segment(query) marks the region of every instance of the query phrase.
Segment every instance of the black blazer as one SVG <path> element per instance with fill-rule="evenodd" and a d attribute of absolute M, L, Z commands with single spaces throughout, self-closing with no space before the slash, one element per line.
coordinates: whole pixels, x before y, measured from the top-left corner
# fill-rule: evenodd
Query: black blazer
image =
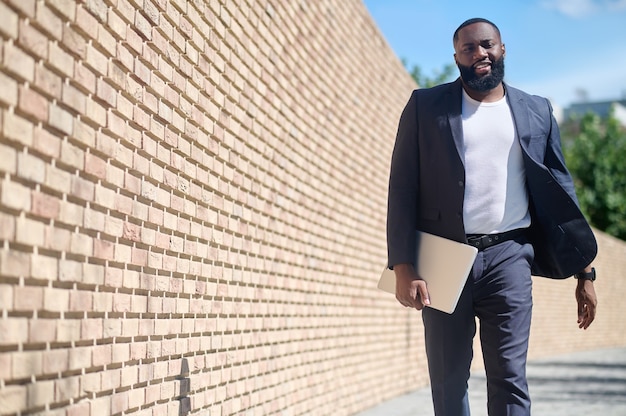
<path fill-rule="evenodd" d="M 415 262 L 415 229 L 462 242 L 466 242 L 463 220 L 463 206 L 465 179 L 463 158 L 462 109 L 462 83 L 458 78 L 455 82 L 413 91 L 400 119 L 391 165 L 388 202 L 387 233 L 389 266 Z M 535 259 L 531 269 L 534 275 L 556 278 L 570 277 L 590 264 L 597 254 L 597 245 L 593 232 L 580 210 L 571 177 L 566 167 L 561 149 L 559 130 L 548 100 L 505 85 L 507 101 L 511 109 L 523 154 L 530 202 L 531 223 L 529 234 L 535 250 Z"/>

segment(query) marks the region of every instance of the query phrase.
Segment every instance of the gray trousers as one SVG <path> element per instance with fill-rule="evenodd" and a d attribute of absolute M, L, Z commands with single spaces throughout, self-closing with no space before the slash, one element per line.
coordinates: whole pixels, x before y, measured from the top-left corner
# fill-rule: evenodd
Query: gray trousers
<path fill-rule="evenodd" d="M 526 364 L 532 307 L 532 286 L 530 268 L 535 253 L 524 235 L 514 240 L 506 241 L 479 252 L 455 312 L 448 314 L 426 307 L 422 314 L 425 330 L 425 339 L 435 416 L 470 416 L 467 388 L 473 354 L 472 345 L 476 330 L 475 317 L 480 320 L 480 338 L 487 380 L 488 412 L 489 416 L 530 416 L 530 400 L 526 378 Z"/>

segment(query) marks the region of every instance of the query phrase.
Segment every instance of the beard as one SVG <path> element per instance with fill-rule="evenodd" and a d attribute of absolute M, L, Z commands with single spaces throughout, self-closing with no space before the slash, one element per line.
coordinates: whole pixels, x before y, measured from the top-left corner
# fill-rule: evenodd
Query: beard
<path fill-rule="evenodd" d="M 504 75 L 504 56 L 501 56 L 501 58 L 491 63 L 491 71 L 488 75 L 478 76 L 472 66 L 464 66 L 457 63 L 460 73 L 462 79 L 468 87 L 476 91 L 485 92 L 493 89 L 499 85 L 503 81 Z"/>

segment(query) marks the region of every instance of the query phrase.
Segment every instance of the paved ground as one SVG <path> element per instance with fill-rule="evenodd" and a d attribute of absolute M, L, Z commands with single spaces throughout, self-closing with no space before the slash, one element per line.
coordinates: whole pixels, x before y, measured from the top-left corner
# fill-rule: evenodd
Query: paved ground
<path fill-rule="evenodd" d="M 533 416 L 626 416 L 626 348 L 616 348 L 591 351 L 529 362 L 527 370 L 531 395 Z M 425 388 L 397 398 L 361 413 L 355 416 L 434 416 L 429 388 Z M 472 416 L 486 416 L 486 397 L 484 372 L 474 372 L 470 380 L 470 403 Z"/>

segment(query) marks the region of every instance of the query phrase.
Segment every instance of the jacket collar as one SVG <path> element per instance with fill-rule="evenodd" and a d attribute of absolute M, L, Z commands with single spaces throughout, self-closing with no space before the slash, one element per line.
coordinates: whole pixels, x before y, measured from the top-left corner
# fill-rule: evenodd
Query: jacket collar
<path fill-rule="evenodd" d="M 444 95 L 443 105 L 447 106 L 447 114 L 452 136 L 460 159 L 464 162 L 462 120 L 462 83 L 460 77 L 457 80 L 449 84 L 447 91 Z M 528 106 L 525 101 L 524 94 L 518 89 L 511 87 L 504 83 L 506 98 L 510 108 L 520 143 L 526 149 L 531 136 L 530 121 Z"/>

